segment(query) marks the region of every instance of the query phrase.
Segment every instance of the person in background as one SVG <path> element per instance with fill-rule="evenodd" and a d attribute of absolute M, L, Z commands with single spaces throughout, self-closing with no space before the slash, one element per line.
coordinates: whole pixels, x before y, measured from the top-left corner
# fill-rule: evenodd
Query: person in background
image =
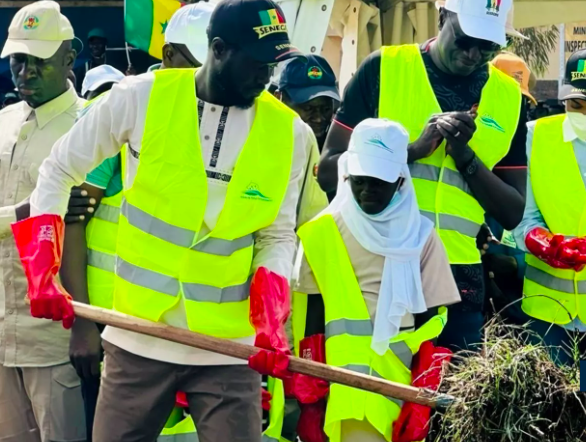
<path fill-rule="evenodd" d="M 17 92 L 8 92 L 4 95 L 1 108 L 3 109 L 4 108 L 10 105 L 15 104 L 21 101 L 17 94 Z"/>
<path fill-rule="evenodd" d="M 1 57 L 8 57 L 13 81 L 23 101 L 6 107 L 0 112 L 0 388 L 0 439 L 4 442 L 78 442 L 87 440 L 80 381 L 70 361 L 68 352 L 70 332 L 62 328 L 60 324 L 31 317 L 30 308 L 25 302 L 27 295 L 27 281 L 11 231 L 11 224 L 29 217 L 30 208 L 27 199 L 34 189 L 40 164 L 49 154 L 54 143 L 71 129 L 84 101 L 78 97 L 68 77 L 77 53 L 72 49 L 73 29 L 67 18 L 61 14 L 58 3 L 51 1 L 38 1 L 25 6 L 16 13 L 11 23 Z M 36 275 L 35 269 L 27 268 L 27 276 Z"/>
<path fill-rule="evenodd" d="M 440 10 L 440 36 L 422 44 L 385 47 L 366 58 L 346 87 L 342 105 L 335 118 L 327 138 L 318 171 L 318 179 L 325 192 L 335 192 L 338 158 L 346 149 L 353 129 L 360 121 L 377 116 L 400 122 L 410 133 L 409 162 L 420 209 L 424 215 L 433 221 L 447 251 L 454 276 L 462 296 L 462 302 L 450 307 L 450 320 L 438 342 L 451 348 L 478 348 L 484 323 L 484 303 L 485 293 L 483 269 L 476 239 L 487 213 L 510 231 L 520 222 L 523 212 L 526 175 L 525 135 L 526 111 L 521 105 L 522 97 L 518 83 L 488 63 L 507 43 L 507 16 L 513 0 L 502 0 L 495 9 L 491 3 L 475 0 L 447 0 Z"/>
<path fill-rule="evenodd" d="M 37 234 L 47 231 L 61 233 L 66 194 L 72 185 L 83 181 L 88 172 L 123 149 L 123 201 L 117 235 L 114 304 L 116 311 L 266 348 L 250 358 L 248 367 L 241 361 L 106 326 L 103 336 L 106 370 L 100 390 L 93 435 L 95 442 L 152 440 L 157 437 L 175 403 L 175 392 L 185 390 L 200 441 L 233 440 L 261 441 L 261 397 L 259 373 L 276 377 L 289 376 L 286 366 L 289 348 L 283 325 L 288 315 L 289 283 L 296 243 L 295 230 L 297 201 L 308 153 L 315 141 L 308 126 L 293 111 L 264 91 L 275 63 L 302 55 L 289 41 L 286 22 L 279 6 L 269 0 L 224 0 L 217 5 L 210 20 L 208 57 L 201 70 L 166 69 L 124 79 L 82 116 L 71 131 L 54 146 L 52 157 L 43 163 L 37 189 L 31 198 L 31 218 L 17 226 L 17 243 L 30 246 L 28 267 L 57 255 L 56 241 Z M 72 326 L 71 298 L 56 286 L 50 273 L 60 265 L 57 261 L 42 270 L 47 287 L 31 279 L 31 307 L 36 315 L 64 321 L 64 326 Z M 166 280 L 146 278 L 145 274 L 158 275 Z M 279 149 L 274 148 L 274 139 L 279 140 Z M 201 115 L 201 124 L 193 124 Z M 39 305 L 50 308 L 36 310 Z"/>
<path fill-rule="evenodd" d="M 586 51 L 580 51 L 571 55 L 567 62 L 563 85 L 558 98 L 564 102 L 566 113 L 540 119 L 528 124 L 527 155 L 529 164 L 527 183 L 527 200 L 523 220 L 514 233 L 517 245 L 525 250 L 527 265 L 523 290 L 522 310 L 530 317 L 529 328 L 538 334 L 550 348 L 551 354 L 559 363 L 568 364 L 575 362 L 575 340 L 579 340 L 578 349 L 582 354 L 586 349 L 586 340 L 582 339 L 586 330 L 586 304 L 582 301 L 586 293 L 586 273 L 583 268 L 586 263 L 586 230 L 583 220 L 586 204 Z"/>
<path fill-rule="evenodd" d="M 324 145 L 328 130 L 332 122 L 334 110 L 341 101 L 334 72 L 325 58 L 315 55 L 306 55 L 306 60 L 298 59 L 289 61 L 282 69 L 276 94 L 286 104 L 298 113 L 303 120 L 311 127 L 317 140 L 320 154 Z"/>
<path fill-rule="evenodd" d="M 77 80 L 75 84 L 78 91 L 79 91 L 88 71 L 96 67 L 107 64 L 107 57 L 106 52 L 108 40 L 105 31 L 100 28 L 93 28 L 88 34 L 86 43 L 88 47 L 90 56 L 86 61 L 80 64 L 73 70 L 73 74 Z"/>
<path fill-rule="evenodd" d="M 108 91 L 116 84 L 123 80 L 125 76 L 123 73 L 109 65 L 102 65 L 88 71 L 82 86 L 82 96 L 88 100 L 92 100 L 102 94 Z"/>
<path fill-rule="evenodd" d="M 316 147 L 310 154 L 302 189 L 301 197 L 298 204 L 298 227 L 311 219 L 328 205 L 327 197 L 317 182 L 317 169 L 323 144 L 333 117 L 334 107 L 338 105 L 340 101 L 335 75 L 326 60 L 322 56 L 305 55 L 305 59 L 294 59 L 287 62 L 281 72 L 278 90 L 273 94 L 300 115 L 302 120 L 310 126 L 317 140 Z"/>
<path fill-rule="evenodd" d="M 304 248 L 298 282 L 294 288 L 293 320 L 296 351 L 299 355 L 313 355 L 313 360 L 367 374 L 373 373 L 390 381 L 412 385 L 412 361 L 423 343 L 439 336 L 446 322 L 446 305 L 459 302 L 460 298 L 443 245 L 431 221 L 420 215 L 407 161 L 408 133 L 400 124 L 383 119 L 366 119 L 357 125 L 352 134 L 348 151 L 340 157 L 338 189 L 335 199 L 325 211 L 297 231 Z M 402 408 L 400 401 L 335 384 L 328 388 L 326 382 L 294 374 L 290 389 L 300 402 L 302 410 L 297 432 L 303 442 L 325 441 L 327 436 L 331 442 L 368 442 L 401 441 L 408 431 L 419 435 L 412 441 L 425 439 L 425 427 L 430 415 L 419 415 L 421 409 L 399 418 Z M 423 371 L 430 369 L 431 355 L 427 353 Z M 435 349 L 428 341 L 433 353 L 449 353 L 448 349 Z"/>
<path fill-rule="evenodd" d="M 165 31 L 165 43 L 162 49 L 163 57 L 162 63 L 151 66 L 148 70 L 149 72 L 155 70 L 166 67 L 181 68 L 197 68 L 201 67 L 207 56 L 208 44 L 206 30 L 215 5 L 203 1 L 195 4 L 183 6 L 174 13 Z"/>

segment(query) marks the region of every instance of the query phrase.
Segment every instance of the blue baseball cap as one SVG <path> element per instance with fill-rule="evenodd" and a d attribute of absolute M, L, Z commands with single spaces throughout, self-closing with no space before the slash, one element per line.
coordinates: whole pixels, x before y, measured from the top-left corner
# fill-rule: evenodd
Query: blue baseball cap
<path fill-rule="evenodd" d="M 279 82 L 279 90 L 286 92 L 293 104 L 298 104 L 307 102 L 315 98 L 323 96 L 332 98 L 338 102 L 341 101 L 334 72 L 325 58 L 315 55 L 306 55 L 305 59 L 301 58 L 297 58 L 289 61 L 282 70 Z"/>

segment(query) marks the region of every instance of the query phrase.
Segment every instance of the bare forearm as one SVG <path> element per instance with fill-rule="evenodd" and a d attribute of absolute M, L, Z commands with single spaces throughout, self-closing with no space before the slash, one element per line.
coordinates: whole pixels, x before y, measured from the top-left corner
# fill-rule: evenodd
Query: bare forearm
<path fill-rule="evenodd" d="M 322 158 L 321 162 L 319 164 L 317 178 L 319 184 L 321 188 L 324 192 L 328 193 L 336 191 L 337 187 L 337 174 L 338 160 L 343 153 L 335 153 L 330 156 Z"/>
<path fill-rule="evenodd" d="M 525 203 L 524 195 L 511 185 L 505 182 L 493 172 L 488 169 L 480 160 L 478 163 L 478 171 L 472 176 L 465 178 L 472 192 L 477 200 L 487 213 L 494 218 L 507 230 L 513 230 L 522 220 Z"/>
<path fill-rule="evenodd" d="M 65 234 L 63 260 L 60 271 L 61 281 L 64 287 L 72 296 L 74 300 L 89 304 L 89 297 L 87 281 L 87 248 L 84 222 L 66 225 Z"/>

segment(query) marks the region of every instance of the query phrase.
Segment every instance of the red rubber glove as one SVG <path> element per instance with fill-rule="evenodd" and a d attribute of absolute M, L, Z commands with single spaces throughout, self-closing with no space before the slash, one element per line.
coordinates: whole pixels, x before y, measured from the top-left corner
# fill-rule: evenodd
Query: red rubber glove
<path fill-rule="evenodd" d="M 260 267 L 256 272 L 251 283 L 250 298 L 250 320 L 256 331 L 255 347 L 262 348 L 257 354 L 249 358 L 249 366 L 261 374 L 281 379 L 285 379 L 293 375 L 288 369 L 290 350 L 285 328 L 285 324 L 290 312 L 289 284 L 286 278 L 270 271 L 264 267 Z"/>
<path fill-rule="evenodd" d="M 272 400 L 272 396 L 271 393 L 266 390 L 267 389 L 262 388 L 261 391 L 262 408 L 266 411 L 270 411 L 271 405 L 270 401 Z"/>
<path fill-rule="evenodd" d="M 451 361 L 452 352 L 446 348 L 439 347 L 435 347 L 431 341 L 426 341 L 421 346 L 418 353 L 414 358 L 412 373 L 412 385 L 421 388 L 428 388 L 435 391 L 438 389 L 441 379 L 442 366 L 445 360 L 447 362 Z M 393 442 L 411 442 L 425 440 L 429 431 L 429 422 L 432 408 L 408 402 L 403 405 L 399 418 L 394 422 L 393 429 Z"/>
<path fill-rule="evenodd" d="M 560 261 L 573 267 L 576 272 L 579 272 L 583 270 L 586 264 L 586 238 L 571 238 L 563 241 L 558 248 L 556 258 Z"/>
<path fill-rule="evenodd" d="M 327 437 L 323 430 L 327 404 L 325 399 L 329 392 L 329 383 L 321 379 L 301 374 L 295 373 L 290 384 L 290 393 L 297 398 L 300 406 L 301 412 L 297 427 L 297 433 L 302 442 L 327 442 Z M 325 348 L 325 334 L 318 334 L 303 339 L 300 343 L 300 354 L 302 358 L 322 363 L 326 363 Z"/>
<path fill-rule="evenodd" d="M 187 408 L 189 407 L 185 392 L 177 392 L 176 395 L 176 402 L 175 406 L 178 407 L 183 408 Z"/>
<path fill-rule="evenodd" d="M 558 259 L 559 252 L 558 250 L 564 239 L 564 235 L 554 235 L 546 229 L 540 228 L 539 227 L 530 231 L 525 238 L 525 243 L 529 252 L 552 267 L 562 269 L 569 269 L 573 267 Z"/>
<path fill-rule="evenodd" d="M 296 398 L 300 404 L 312 404 L 326 397 L 329 392 L 329 383 L 325 380 L 306 375 L 295 373 L 291 381 L 286 384 L 286 393 Z M 300 343 L 300 354 L 302 358 L 318 362 L 325 363 L 325 334 L 318 334 L 303 339 Z"/>
<path fill-rule="evenodd" d="M 16 244 L 28 283 L 28 298 L 30 302 L 31 315 L 36 318 L 52 319 L 54 321 L 61 321 L 64 328 L 69 329 L 74 323 L 74 312 L 71 302 L 71 297 L 60 284 L 56 277 L 60 268 L 63 245 L 64 229 L 63 219 L 57 215 L 42 215 L 20 221 L 11 225 Z"/>
<path fill-rule="evenodd" d="M 323 430 L 325 422 L 326 408 L 326 403 L 325 398 L 315 403 L 301 406 L 301 411 L 296 429 L 299 439 L 303 442 L 327 442 L 327 437 Z"/>

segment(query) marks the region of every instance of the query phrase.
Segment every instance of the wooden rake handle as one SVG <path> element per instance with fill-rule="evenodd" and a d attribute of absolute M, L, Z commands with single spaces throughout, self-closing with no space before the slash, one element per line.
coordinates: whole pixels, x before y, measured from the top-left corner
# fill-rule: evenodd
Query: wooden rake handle
<path fill-rule="evenodd" d="M 260 350 L 256 347 L 206 335 L 134 317 L 111 310 L 100 308 L 77 302 L 72 302 L 76 315 L 94 322 L 155 337 L 236 358 L 246 360 Z M 295 357 L 289 355 L 289 370 L 295 372 L 323 379 L 327 381 L 344 385 L 380 394 L 389 397 L 428 406 L 432 408 L 444 408 L 453 402 L 454 398 L 443 394 L 437 394 L 430 390 L 401 384 L 340 368 Z"/>

